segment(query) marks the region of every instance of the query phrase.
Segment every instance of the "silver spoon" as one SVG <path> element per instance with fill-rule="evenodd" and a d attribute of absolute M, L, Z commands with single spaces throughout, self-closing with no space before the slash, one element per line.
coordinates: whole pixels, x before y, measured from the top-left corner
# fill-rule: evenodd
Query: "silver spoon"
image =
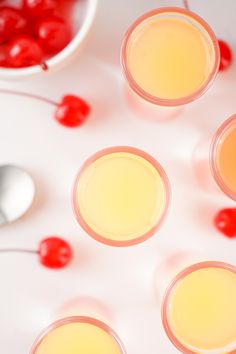
<path fill-rule="evenodd" d="M 32 204 L 35 194 L 35 185 L 33 180 L 31 176 L 23 169 L 17 166 L 11 165 L 2 165 L 0 168 L 0 225 L 8 224 L 18 219 L 24 215 L 28 210 Z"/>

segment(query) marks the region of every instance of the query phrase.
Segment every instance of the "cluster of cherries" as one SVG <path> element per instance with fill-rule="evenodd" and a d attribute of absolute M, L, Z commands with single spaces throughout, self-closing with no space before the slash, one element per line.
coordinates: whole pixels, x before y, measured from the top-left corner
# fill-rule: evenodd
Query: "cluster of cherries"
<path fill-rule="evenodd" d="M 6 0 L 0 0 L 0 67 L 16 69 L 40 64 L 43 69 L 47 69 L 46 60 L 61 51 L 68 45 L 72 38 L 71 29 L 68 22 L 63 17 L 68 10 L 73 8 L 73 1 L 57 0 L 19 0 L 19 7 L 6 6 L 8 5 Z M 42 97 L 24 93 L 5 90 L 1 90 L 1 93 L 26 96 L 35 98 L 45 102 L 53 104 L 56 108 L 54 118 L 62 125 L 72 128 L 80 126 L 86 119 L 90 112 L 90 107 L 87 102 L 80 97 L 73 95 L 67 95 L 63 96 L 60 102 L 54 102 Z"/>
<path fill-rule="evenodd" d="M 46 70 L 45 60 L 53 56 L 62 50 L 68 45 L 72 38 L 72 34 L 68 21 L 61 16 L 60 4 L 64 0 L 20 0 L 20 4 L 19 8 L 9 6 L 5 6 L 5 2 L 0 0 L 4 5 L 0 6 L 0 66 L 8 68 L 21 68 L 36 65 L 40 65 Z"/>

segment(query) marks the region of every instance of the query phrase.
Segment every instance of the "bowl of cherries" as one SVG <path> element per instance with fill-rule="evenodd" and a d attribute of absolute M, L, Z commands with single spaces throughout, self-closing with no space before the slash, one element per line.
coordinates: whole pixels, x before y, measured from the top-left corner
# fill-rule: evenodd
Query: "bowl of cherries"
<path fill-rule="evenodd" d="M 98 0 L 0 0 L 0 79 L 21 78 L 50 71 L 63 65 L 78 49 L 88 33 L 94 19 Z"/>

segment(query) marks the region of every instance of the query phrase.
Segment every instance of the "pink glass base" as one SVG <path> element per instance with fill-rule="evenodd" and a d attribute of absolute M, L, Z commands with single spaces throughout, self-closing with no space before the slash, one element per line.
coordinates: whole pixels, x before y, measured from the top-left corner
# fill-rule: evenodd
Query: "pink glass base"
<path fill-rule="evenodd" d="M 217 194 L 222 194 L 222 192 L 215 181 L 211 171 L 209 158 L 210 154 L 211 141 L 212 139 L 213 138 L 209 137 L 199 143 L 196 147 L 193 153 L 192 160 L 194 172 L 197 182 L 202 189 L 210 193 Z"/>
<path fill-rule="evenodd" d="M 205 261 L 207 259 L 209 259 L 209 256 L 206 256 L 202 253 L 196 251 L 189 250 L 179 251 L 169 250 L 169 252 L 165 250 L 164 258 L 162 262 L 157 265 L 154 278 L 154 290 L 158 305 L 161 305 L 163 297 L 170 282 L 182 271 L 186 268 L 194 264 Z"/>
<path fill-rule="evenodd" d="M 127 105 L 133 113 L 139 117 L 145 120 L 155 122 L 166 122 L 171 121 L 175 119 L 180 116 L 184 109 L 184 106 L 171 107 L 161 106 L 156 105 L 146 100 L 139 96 L 126 84 L 124 86 L 124 92 L 125 98 Z"/>
<path fill-rule="evenodd" d="M 86 316 L 90 317 L 95 318 L 112 326 L 113 320 L 113 316 L 112 312 L 109 307 L 107 307 L 104 303 L 97 299 L 93 297 L 87 296 L 76 296 L 65 302 L 61 307 L 60 306 L 53 316 L 52 320 L 55 321 L 59 320 L 62 318 L 77 316 Z"/>

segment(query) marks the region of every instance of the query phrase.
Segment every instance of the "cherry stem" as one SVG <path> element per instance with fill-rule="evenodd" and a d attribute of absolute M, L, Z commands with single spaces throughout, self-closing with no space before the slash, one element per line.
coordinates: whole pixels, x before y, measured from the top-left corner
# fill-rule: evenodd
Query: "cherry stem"
<path fill-rule="evenodd" d="M 17 91 L 5 89 L 0 89 L 0 93 L 3 94 L 18 96 L 26 97 L 41 101 L 45 102 L 51 105 L 56 106 L 58 105 L 58 103 L 50 99 L 44 98 L 44 97 L 33 94 L 28 93 L 24 92 Z"/>
<path fill-rule="evenodd" d="M 189 1 L 187 0 L 183 0 L 183 6 L 184 6 L 186 10 L 190 10 Z"/>
<path fill-rule="evenodd" d="M 0 253 L 28 253 L 35 254 L 39 253 L 38 251 L 34 250 L 21 249 L 15 248 L 16 249 L 12 248 L 14 249 L 0 249 Z"/>
<path fill-rule="evenodd" d="M 48 71 L 48 66 L 46 62 L 43 62 L 43 64 L 42 62 L 40 66 L 43 71 Z"/>

